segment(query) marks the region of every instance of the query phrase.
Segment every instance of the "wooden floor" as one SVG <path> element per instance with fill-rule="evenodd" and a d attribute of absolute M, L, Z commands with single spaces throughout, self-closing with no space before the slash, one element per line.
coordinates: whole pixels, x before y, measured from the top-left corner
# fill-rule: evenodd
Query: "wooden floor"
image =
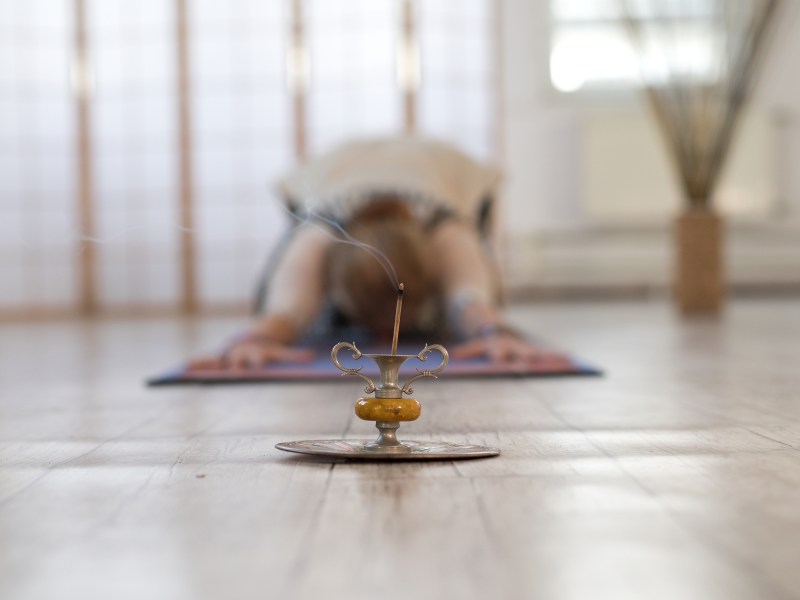
<path fill-rule="evenodd" d="M 238 328 L 234 320 L 140 320 L 0 326 L 0 596 L 3 600 L 71 598 L 92 599 L 461 598 L 734 600 L 800 598 L 800 301 L 740 301 L 719 321 L 682 322 L 662 303 L 536 305 L 512 310 L 514 321 L 608 370 L 603 379 L 518 380 L 418 382 L 417 395 L 423 402 L 423 419 L 400 430 L 408 436 L 499 445 L 503 456 L 485 460 L 412 464 L 356 464 L 304 459 L 274 450 L 277 441 L 344 436 L 373 437 L 373 427 L 354 418 L 351 405 L 361 389 L 357 379 L 332 385 L 303 384 L 145 389 L 143 379 L 218 341 Z"/>

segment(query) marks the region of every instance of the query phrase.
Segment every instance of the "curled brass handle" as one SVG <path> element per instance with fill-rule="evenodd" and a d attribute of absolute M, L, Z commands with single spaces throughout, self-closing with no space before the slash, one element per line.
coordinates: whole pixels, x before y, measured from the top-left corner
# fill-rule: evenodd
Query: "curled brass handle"
<path fill-rule="evenodd" d="M 352 357 L 356 360 L 360 359 L 362 355 L 361 351 L 356 347 L 355 343 L 341 342 L 333 346 L 331 353 L 331 359 L 334 365 L 343 372 L 343 376 L 348 374 L 358 376 L 369 384 L 365 387 L 365 393 L 370 393 L 376 390 L 376 387 L 373 381 L 364 375 L 360 373 L 363 367 L 355 368 L 348 368 L 343 366 L 339 361 L 337 355 L 340 350 L 344 348 L 347 348 L 353 351 Z"/>
<path fill-rule="evenodd" d="M 437 378 L 436 374 L 442 371 L 448 363 L 449 357 L 447 350 L 442 345 L 438 344 L 430 345 L 426 344 L 421 352 L 416 357 L 421 361 L 426 361 L 429 353 L 435 350 L 439 352 L 442 356 L 442 361 L 436 368 L 428 370 L 423 370 L 417 369 L 418 374 L 407 381 L 402 388 L 402 392 L 408 394 L 413 394 L 413 389 L 410 384 L 416 380 L 425 377 Z"/>

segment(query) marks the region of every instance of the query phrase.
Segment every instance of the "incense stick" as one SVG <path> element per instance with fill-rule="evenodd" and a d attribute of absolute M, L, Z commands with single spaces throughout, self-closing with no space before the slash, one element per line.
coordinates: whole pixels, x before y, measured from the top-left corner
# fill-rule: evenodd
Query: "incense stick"
<path fill-rule="evenodd" d="M 394 327 L 393 334 L 391 352 L 392 355 L 397 355 L 397 350 L 398 338 L 399 332 L 400 318 L 402 307 L 404 288 L 404 284 L 400 283 L 398 287 L 398 291 L 395 315 Z"/>

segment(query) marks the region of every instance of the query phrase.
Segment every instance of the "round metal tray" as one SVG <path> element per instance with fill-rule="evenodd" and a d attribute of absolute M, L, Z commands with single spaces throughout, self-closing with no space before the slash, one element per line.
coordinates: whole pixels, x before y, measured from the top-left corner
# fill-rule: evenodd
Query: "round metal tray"
<path fill-rule="evenodd" d="M 289 452 L 349 459 L 370 460 L 440 460 L 482 458 L 500 455 L 500 449 L 485 446 L 431 441 L 403 441 L 401 446 L 386 448 L 367 448 L 375 442 L 369 440 L 311 440 L 288 442 L 276 444 L 277 449 Z"/>

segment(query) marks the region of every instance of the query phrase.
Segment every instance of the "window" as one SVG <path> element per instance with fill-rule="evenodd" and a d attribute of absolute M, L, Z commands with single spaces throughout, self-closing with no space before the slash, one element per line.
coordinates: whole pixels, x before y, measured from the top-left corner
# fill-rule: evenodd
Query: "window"
<path fill-rule="evenodd" d="M 175 28 L 174 4 L 153 0 L 132 3 L 124 0 L 91 0 L 87 5 L 88 53 L 92 84 L 89 99 L 91 106 L 91 160 L 93 168 L 93 195 L 97 265 L 97 302 L 102 309 L 123 309 L 132 305 L 138 307 L 163 306 L 177 301 L 180 291 L 179 260 L 175 233 L 179 227 L 174 199 L 177 193 L 177 131 L 175 121 L 175 62 L 171 36 Z"/>
<path fill-rule="evenodd" d="M 306 5 L 306 43 L 310 60 L 310 79 L 308 91 L 308 113 L 309 155 L 313 156 L 355 136 L 391 135 L 403 129 L 401 99 L 396 82 L 395 63 L 399 29 L 399 3 L 395 0 L 307 0 Z"/>
<path fill-rule="evenodd" d="M 550 80 L 555 90 L 566 92 L 612 90 L 639 86 L 642 67 L 652 76 L 665 76 L 667 72 L 695 79 L 711 79 L 715 72 L 715 57 L 720 55 L 719 48 L 724 41 L 718 30 L 714 0 L 695 0 L 691 2 L 677 2 L 670 0 L 551 0 Z M 670 48 L 670 60 L 668 65 L 662 52 L 650 45 L 644 49 L 643 65 L 640 64 L 625 22 L 626 15 L 633 19 L 650 40 L 657 41 L 659 46 Z"/>
<path fill-rule="evenodd" d="M 72 40 L 72 4 L 66 0 L 43 0 L 35 2 L 0 2 L 0 313 L 10 312 L 20 306 L 34 306 L 36 311 L 57 312 L 72 308 L 76 299 L 77 277 L 75 242 L 78 227 L 74 214 L 76 202 L 72 194 L 63 192 L 74 188 L 76 177 L 74 108 L 72 102 L 70 74 L 70 51 Z"/>
<path fill-rule="evenodd" d="M 416 21 L 421 58 L 421 75 L 418 93 L 419 128 L 422 133 L 448 140 L 477 157 L 491 160 L 493 145 L 493 97 L 492 31 L 495 23 L 491 2 L 486 0 L 423 0 L 417 3 Z"/>
<path fill-rule="evenodd" d="M 254 286 L 256 275 L 285 227 L 286 215 L 279 206 L 272 184 L 293 162 L 290 101 L 285 84 L 285 50 L 287 42 L 289 17 L 286 2 L 194 0 L 188 3 L 189 58 L 191 89 L 192 149 L 195 222 L 194 240 L 197 251 L 198 301 L 201 306 L 221 307 L 240 304 L 247 299 Z"/>

